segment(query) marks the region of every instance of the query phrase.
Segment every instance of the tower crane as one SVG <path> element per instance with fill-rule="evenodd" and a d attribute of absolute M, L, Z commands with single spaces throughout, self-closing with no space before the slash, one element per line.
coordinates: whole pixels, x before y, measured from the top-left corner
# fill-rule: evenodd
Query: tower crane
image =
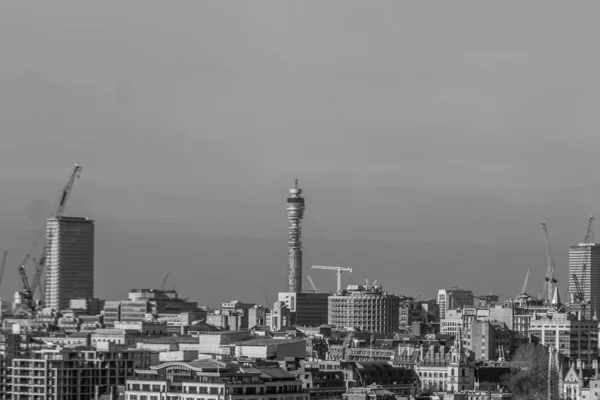
<path fill-rule="evenodd" d="M 552 299 L 557 286 L 557 281 L 555 275 L 556 268 L 550 249 L 549 239 L 546 222 L 541 223 L 544 232 L 545 242 L 545 247 L 547 259 L 547 270 L 544 287 L 542 293 L 542 299 L 548 303 L 552 303 Z"/>
<path fill-rule="evenodd" d="M 164 290 L 167 280 L 170 274 L 170 271 L 168 271 L 165 276 L 160 287 L 161 292 L 163 290 Z"/>
<path fill-rule="evenodd" d="M 588 225 L 585 238 L 583 243 L 590 244 L 595 242 L 594 232 L 593 227 L 593 223 L 595 219 L 593 215 L 589 217 Z"/>
<path fill-rule="evenodd" d="M 82 169 L 81 165 L 75 164 L 69 179 L 62 192 L 57 206 L 53 214 L 52 218 L 58 218 L 62 217 L 68 200 L 72 190 L 75 181 L 79 176 Z M 40 285 L 41 279 L 45 266 L 47 248 L 47 244 L 45 244 L 41 254 L 38 258 L 36 264 L 36 268 L 34 276 L 32 280 L 31 289 L 31 295 L 34 296 L 35 292 Z M 25 261 L 21 264 L 24 265 L 31 255 L 29 253 L 25 258 Z M 42 296 L 44 291 L 41 288 Z"/>
<path fill-rule="evenodd" d="M 0 266 L 0 284 L 2 281 L 2 279 L 4 272 L 7 259 L 7 251 L 4 251 L 3 257 Z"/>
<path fill-rule="evenodd" d="M 342 272 L 347 272 L 352 273 L 352 268 L 333 266 L 313 265 L 312 268 L 314 269 L 331 270 L 336 271 L 337 281 L 337 292 L 340 292 L 342 289 L 342 285 L 341 278 Z"/>
<path fill-rule="evenodd" d="M 23 286 L 23 290 L 20 292 L 22 300 L 27 307 L 31 311 L 35 311 L 36 307 L 31 290 L 28 279 L 26 274 L 24 265 L 19 266 L 19 272 L 21 277 Z"/>
<path fill-rule="evenodd" d="M 585 307 L 591 302 L 588 300 L 586 300 L 584 291 L 586 274 L 587 265 L 583 264 L 582 268 L 581 277 L 581 281 L 580 283 L 577 274 L 573 274 L 572 277 L 575 288 L 575 292 L 573 295 L 573 299 L 580 307 L 582 316 L 585 316 Z"/>
<path fill-rule="evenodd" d="M 314 292 L 314 293 L 318 293 L 318 290 L 313 280 L 310 276 L 307 275 L 307 278 L 310 284 L 311 285 Z"/>
<path fill-rule="evenodd" d="M 522 287 L 521 294 L 525 294 L 526 293 L 526 289 L 529 277 L 529 275 L 530 271 L 528 270 L 526 274 L 526 276 Z"/>

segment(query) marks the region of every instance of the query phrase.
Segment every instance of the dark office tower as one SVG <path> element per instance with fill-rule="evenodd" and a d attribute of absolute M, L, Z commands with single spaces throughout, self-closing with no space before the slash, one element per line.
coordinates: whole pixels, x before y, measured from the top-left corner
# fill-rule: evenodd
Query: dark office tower
<path fill-rule="evenodd" d="M 294 187 L 289 190 L 289 196 L 287 200 L 287 211 L 289 223 L 288 260 L 288 292 L 302 293 L 302 253 L 301 230 L 301 221 L 303 217 L 305 206 L 304 198 L 302 195 L 302 189 L 298 188 L 298 182 L 296 179 Z"/>
<path fill-rule="evenodd" d="M 55 310 L 69 309 L 70 299 L 94 298 L 94 221 L 87 218 L 65 217 L 47 219 L 46 232 L 46 280 L 45 305 Z"/>

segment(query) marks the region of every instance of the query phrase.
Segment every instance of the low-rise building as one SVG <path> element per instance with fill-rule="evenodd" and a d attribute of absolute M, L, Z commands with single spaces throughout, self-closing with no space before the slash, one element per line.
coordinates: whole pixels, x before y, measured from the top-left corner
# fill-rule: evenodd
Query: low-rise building
<path fill-rule="evenodd" d="M 573 361 L 580 360 L 590 366 L 593 360 L 597 360 L 599 355 L 598 348 L 598 321 L 582 320 L 575 315 L 570 313 L 558 313 L 548 314 L 542 318 L 537 320 L 531 321 L 530 330 L 532 341 L 537 342 L 546 346 L 555 346 L 559 353 Z"/>
<path fill-rule="evenodd" d="M 304 358 L 306 355 L 306 341 L 303 339 L 281 339 L 257 338 L 234 343 L 235 349 L 234 353 L 236 357 L 245 358 L 269 360 L 282 360 L 286 358 Z"/>
<path fill-rule="evenodd" d="M 98 349 L 91 348 L 65 349 L 58 347 L 54 349 L 45 349 L 33 351 L 28 358 L 16 358 L 12 359 L 10 377 L 12 384 L 10 391 L 13 399 L 32 400 L 44 399 L 51 400 L 68 400 L 91 399 L 98 394 L 107 394 L 120 385 L 124 385 L 127 377 L 132 376 L 136 369 L 149 367 L 153 360 L 153 354 L 146 351 L 132 350 L 120 350 L 114 344 L 103 346 Z"/>
<path fill-rule="evenodd" d="M 504 323 L 493 323 L 485 321 L 474 321 L 471 325 L 467 341 L 467 345 L 469 349 L 473 353 L 476 360 L 488 361 L 506 357 L 512 349 L 512 333 Z"/>
<path fill-rule="evenodd" d="M 366 332 L 379 333 L 389 333 L 397 331 L 399 324 L 399 312 L 400 300 L 398 296 L 386 293 L 380 285 L 362 286 L 364 285 L 349 285 L 345 291 L 338 292 L 334 295 L 329 296 L 328 317 L 328 324 L 341 329 L 351 328 Z"/>
<path fill-rule="evenodd" d="M 279 400 L 309 400 L 309 394 L 302 390 L 302 382 L 297 380 L 295 376 L 278 367 L 244 366 L 234 363 L 226 363 L 210 359 L 187 362 L 170 362 L 151 367 L 145 370 L 137 370 L 134 377 L 127 380 L 125 395 L 127 400 L 138 400 L 155 396 L 163 398 L 184 398 L 188 400 L 199 400 L 225 398 L 229 400 L 245 400 L 250 398 L 260 400 L 267 400 L 275 398 Z"/>
<path fill-rule="evenodd" d="M 306 368 L 302 367 L 298 369 L 290 371 L 290 373 L 294 374 L 300 382 L 302 380 L 302 388 L 309 393 L 310 400 L 340 400 L 343 394 L 346 390 L 346 386 L 344 372 L 340 370 L 334 371 L 321 370 L 318 368 Z"/>
<path fill-rule="evenodd" d="M 390 391 L 385 389 L 381 386 L 376 384 L 374 384 L 367 387 L 358 387 L 350 388 L 347 392 L 343 394 L 343 399 L 346 400 L 396 400 L 396 394 Z"/>
<path fill-rule="evenodd" d="M 328 301 L 329 293 L 305 292 L 301 293 L 289 292 L 280 292 L 278 295 L 278 301 L 283 302 L 290 311 L 291 315 L 291 324 L 306 326 L 317 326 L 328 323 Z"/>
<path fill-rule="evenodd" d="M 444 345 L 436 349 L 433 345 L 426 349 L 423 345 L 419 352 L 414 368 L 420 378 L 423 390 L 446 391 L 457 392 L 474 389 L 474 368 L 468 362 L 460 340 L 456 340 L 449 353 L 446 353 Z"/>

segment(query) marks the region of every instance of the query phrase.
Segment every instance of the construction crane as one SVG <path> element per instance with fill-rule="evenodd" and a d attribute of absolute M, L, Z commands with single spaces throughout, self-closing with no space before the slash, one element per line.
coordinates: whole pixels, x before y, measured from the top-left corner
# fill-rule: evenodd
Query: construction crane
<path fill-rule="evenodd" d="M 58 218 L 62 217 L 75 181 L 79 176 L 82 169 L 81 165 L 75 164 L 73 170 L 67 183 L 63 189 L 57 206 L 53 214 L 52 218 Z M 34 296 L 37 289 L 40 285 L 41 279 L 45 266 L 47 248 L 45 243 L 41 254 L 37 259 L 35 272 L 31 286 L 32 296 Z M 30 256 L 28 253 L 22 265 L 25 265 Z"/>
<path fill-rule="evenodd" d="M 544 287 L 542 293 L 542 299 L 548 303 L 552 303 L 553 296 L 557 286 L 557 281 L 555 275 L 556 268 L 550 249 L 548 232 L 546 223 L 542 222 L 541 224 L 544 232 L 546 256 L 547 256 L 547 270 Z"/>
<path fill-rule="evenodd" d="M 0 266 L 0 283 L 2 282 L 2 278 L 4 274 L 5 267 L 7 259 L 7 251 L 4 251 L 3 257 Z"/>
<path fill-rule="evenodd" d="M 313 293 L 318 293 L 318 290 L 314 282 L 310 276 L 306 275 L 309 282 L 312 287 L 313 291 L 315 292 Z"/>
<path fill-rule="evenodd" d="M 314 269 L 331 270 L 336 271 L 337 281 L 337 292 L 341 292 L 342 288 L 342 284 L 341 279 L 342 272 L 347 272 L 352 273 L 352 268 L 341 267 L 337 266 L 331 266 L 313 265 L 312 268 Z"/>
<path fill-rule="evenodd" d="M 45 296 L 45 289 L 44 285 L 41 284 L 41 273 L 38 277 L 37 274 L 34 276 L 34 280 L 37 279 L 36 285 L 39 287 L 40 295 L 40 299 L 44 300 Z M 32 258 L 32 260 L 33 264 L 36 269 L 36 273 L 37 272 L 37 268 L 39 264 L 37 259 L 36 258 Z M 32 290 L 34 291 L 33 295 L 35 295 L 35 290 L 32 286 Z"/>
<path fill-rule="evenodd" d="M 586 306 L 591 302 L 585 299 L 585 292 L 584 292 L 586 273 L 587 265 L 583 263 L 582 267 L 581 278 L 581 282 L 579 282 L 579 277 L 575 274 L 572 275 L 573 282 L 575 287 L 575 293 L 573 293 L 573 301 L 580 305 L 581 311 L 581 316 L 584 317 L 585 315 L 585 310 Z"/>
<path fill-rule="evenodd" d="M 164 290 L 166 283 L 170 273 L 170 271 L 168 271 L 165 276 L 160 287 L 161 292 L 163 290 Z"/>
<path fill-rule="evenodd" d="M 23 289 L 20 293 L 22 302 L 26 305 L 29 310 L 33 312 L 36 308 L 35 302 L 33 296 L 25 270 L 25 268 L 22 264 L 19 268 L 19 272 L 22 280 Z"/>
<path fill-rule="evenodd" d="M 529 277 L 529 275 L 530 271 L 528 270 L 526 274 L 526 276 L 522 287 L 521 294 L 525 294 L 526 293 L 526 289 Z"/>
<path fill-rule="evenodd" d="M 595 241 L 593 226 L 593 223 L 595 219 L 592 215 L 589 218 L 588 225 L 585 238 L 583 243 L 587 244 L 591 244 L 596 242 Z"/>

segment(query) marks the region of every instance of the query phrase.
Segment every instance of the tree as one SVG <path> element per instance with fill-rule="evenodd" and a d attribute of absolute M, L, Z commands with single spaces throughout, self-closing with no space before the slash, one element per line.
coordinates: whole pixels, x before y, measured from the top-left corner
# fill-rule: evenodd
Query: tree
<path fill-rule="evenodd" d="M 517 399 L 533 398 L 538 399 L 545 399 L 547 390 L 548 364 L 548 349 L 542 345 L 532 344 L 528 344 L 518 348 L 511 363 L 515 366 L 510 373 L 503 377 L 502 383 L 513 395 Z"/>

